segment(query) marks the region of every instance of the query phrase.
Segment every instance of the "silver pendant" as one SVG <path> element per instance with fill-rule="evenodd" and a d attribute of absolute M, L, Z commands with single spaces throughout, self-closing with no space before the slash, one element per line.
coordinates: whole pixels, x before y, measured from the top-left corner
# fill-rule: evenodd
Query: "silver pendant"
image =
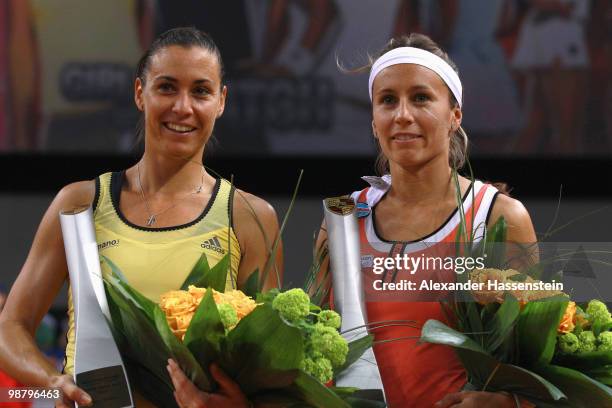
<path fill-rule="evenodd" d="M 153 225 L 156 221 L 155 215 L 150 215 L 150 216 L 147 221 L 146 225 L 149 226 Z"/>

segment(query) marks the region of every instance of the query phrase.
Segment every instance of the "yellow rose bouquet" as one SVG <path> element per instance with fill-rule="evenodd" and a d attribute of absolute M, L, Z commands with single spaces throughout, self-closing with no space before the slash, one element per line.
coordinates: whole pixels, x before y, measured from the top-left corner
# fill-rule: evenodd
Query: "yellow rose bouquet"
<path fill-rule="evenodd" d="M 172 383 L 165 368 L 168 358 L 173 358 L 196 386 L 205 391 L 214 391 L 216 386 L 207 369 L 214 361 L 237 383 L 250 401 L 280 404 L 279 406 L 309 406 L 325 408 L 342 408 L 356 406 L 367 408 L 384 407 L 384 403 L 357 398 L 354 393 L 357 389 L 328 387 L 324 385 L 358 359 L 372 343 L 369 335 L 349 343 L 339 334 L 340 318 L 334 311 L 324 310 L 312 303 L 309 296 L 301 289 L 282 291 L 276 289 L 263 293 L 258 292 L 259 272 L 252 273 L 244 292 L 237 290 L 225 291 L 227 267 L 223 260 L 211 269 L 205 259 L 198 262 L 180 290 L 165 292 L 156 303 L 141 295 L 123 279 L 121 272 L 110 260 L 103 258 L 113 273 L 104 278 L 114 334 L 125 361 L 130 379 L 146 398 L 160 406 L 175 407 Z"/>
<path fill-rule="evenodd" d="M 207 292 L 206 288 L 199 288 L 193 285 L 189 285 L 187 290 L 176 290 L 167 292 L 161 295 L 159 304 L 166 316 L 169 326 L 173 333 L 179 340 L 183 341 L 188 328 L 196 310 Z M 235 327 L 241 319 L 253 311 L 257 305 L 251 297 L 247 296 L 240 290 L 232 290 L 225 293 L 210 289 L 220 317 L 225 329 L 226 333 Z"/>

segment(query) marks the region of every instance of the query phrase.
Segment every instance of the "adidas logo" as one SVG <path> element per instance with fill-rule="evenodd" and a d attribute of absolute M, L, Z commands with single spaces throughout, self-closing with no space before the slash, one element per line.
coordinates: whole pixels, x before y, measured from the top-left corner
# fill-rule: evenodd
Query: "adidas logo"
<path fill-rule="evenodd" d="M 220 253 L 221 254 L 225 254 L 225 250 L 222 247 L 217 237 L 213 237 L 213 238 L 207 240 L 202 243 L 201 246 L 203 248 L 215 251 Z"/>

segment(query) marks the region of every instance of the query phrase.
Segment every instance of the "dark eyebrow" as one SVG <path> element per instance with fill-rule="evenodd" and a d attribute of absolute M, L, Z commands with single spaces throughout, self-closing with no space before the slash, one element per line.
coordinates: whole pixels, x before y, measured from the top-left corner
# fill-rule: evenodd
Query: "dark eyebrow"
<path fill-rule="evenodd" d="M 170 76 L 163 75 L 158 77 L 157 78 L 156 76 L 155 81 L 162 80 L 175 83 L 179 81 L 175 78 Z M 208 79 L 199 79 L 192 82 L 195 84 L 212 83 L 212 81 Z"/>

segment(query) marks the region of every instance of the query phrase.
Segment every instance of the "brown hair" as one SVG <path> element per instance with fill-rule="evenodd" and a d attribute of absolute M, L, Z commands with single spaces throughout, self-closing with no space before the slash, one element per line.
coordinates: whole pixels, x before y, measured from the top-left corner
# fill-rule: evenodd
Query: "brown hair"
<path fill-rule="evenodd" d="M 409 35 L 391 39 L 375 56 L 368 55 L 369 62 L 366 65 L 350 70 L 340 67 L 341 70 L 354 73 L 368 71 L 370 70 L 374 62 L 382 55 L 394 49 L 401 47 L 412 47 L 422 49 L 432 53 L 441 58 L 446 62 L 459 74 L 458 68 L 445 52 L 430 38 L 425 35 L 417 33 L 412 33 Z M 450 140 L 449 153 L 449 166 L 458 170 L 462 168 L 467 160 L 468 148 L 468 136 L 463 128 L 459 127 L 452 136 Z M 387 158 L 378 145 L 379 153 L 377 157 L 375 166 L 378 173 L 382 175 L 389 172 L 389 163 Z M 449 88 L 449 98 L 452 108 L 460 105 Z"/>

